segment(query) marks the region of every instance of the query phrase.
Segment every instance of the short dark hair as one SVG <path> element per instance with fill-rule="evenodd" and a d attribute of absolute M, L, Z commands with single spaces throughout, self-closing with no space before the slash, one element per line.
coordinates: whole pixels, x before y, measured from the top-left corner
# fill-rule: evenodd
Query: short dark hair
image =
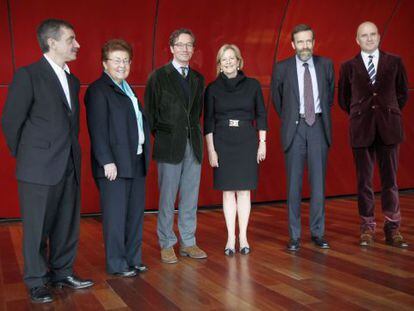
<path fill-rule="evenodd" d="M 312 37 L 313 41 L 315 39 L 315 35 L 313 30 L 309 25 L 305 24 L 297 24 L 293 29 L 291 33 L 291 41 L 294 42 L 294 35 L 300 32 L 305 31 L 311 31 L 312 33 Z"/>
<path fill-rule="evenodd" d="M 61 31 L 60 33 L 61 28 L 67 28 L 73 30 L 74 28 L 70 23 L 64 20 L 56 19 L 47 19 L 40 23 L 37 29 L 37 38 L 41 49 L 43 53 L 49 52 L 49 46 L 47 42 L 50 37 L 56 40 L 59 40 L 61 36 Z"/>
<path fill-rule="evenodd" d="M 185 28 L 181 28 L 172 32 L 169 38 L 169 44 L 170 46 L 174 46 L 176 39 L 182 34 L 187 34 L 191 36 L 193 40 L 193 45 L 195 45 L 196 39 L 193 33 L 190 29 Z"/>
<path fill-rule="evenodd" d="M 130 60 L 132 60 L 133 56 L 133 52 L 132 47 L 129 43 L 122 39 L 109 39 L 104 45 L 101 50 L 101 57 L 102 61 L 107 61 L 109 57 L 109 53 L 113 52 L 114 51 L 124 51 L 128 53 L 129 55 Z"/>

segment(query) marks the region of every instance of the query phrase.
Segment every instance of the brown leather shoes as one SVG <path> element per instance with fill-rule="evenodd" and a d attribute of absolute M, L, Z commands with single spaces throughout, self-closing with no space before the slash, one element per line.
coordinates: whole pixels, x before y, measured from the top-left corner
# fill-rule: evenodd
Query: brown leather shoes
<path fill-rule="evenodd" d="M 386 241 L 385 239 L 386 244 L 390 245 L 394 247 L 401 248 L 407 248 L 408 246 L 408 244 L 404 239 L 403 237 L 398 231 L 391 236 L 386 236 Z"/>
<path fill-rule="evenodd" d="M 367 246 L 371 246 L 374 242 L 374 236 L 373 232 L 369 230 L 366 230 L 361 234 L 360 239 L 360 246 L 367 247 Z"/>
<path fill-rule="evenodd" d="M 192 245 L 194 246 L 185 247 L 181 247 L 180 250 L 180 255 L 183 256 L 187 256 L 194 259 L 202 259 L 207 258 L 207 254 L 196 245 Z"/>
<path fill-rule="evenodd" d="M 177 258 L 173 247 L 171 247 L 167 248 L 161 249 L 161 261 L 164 263 L 173 264 L 178 262 L 178 258 Z"/>

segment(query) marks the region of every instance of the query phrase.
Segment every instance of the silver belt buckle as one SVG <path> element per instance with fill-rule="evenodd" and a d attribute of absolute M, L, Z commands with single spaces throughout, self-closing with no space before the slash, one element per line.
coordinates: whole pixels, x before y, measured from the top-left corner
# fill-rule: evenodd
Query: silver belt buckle
<path fill-rule="evenodd" d="M 239 120 L 235 120 L 229 119 L 229 127 L 239 127 Z"/>

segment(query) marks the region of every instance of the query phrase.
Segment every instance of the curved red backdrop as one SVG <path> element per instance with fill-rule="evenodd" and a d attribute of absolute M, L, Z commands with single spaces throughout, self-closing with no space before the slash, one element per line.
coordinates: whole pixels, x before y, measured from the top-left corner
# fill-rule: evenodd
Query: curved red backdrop
<path fill-rule="evenodd" d="M 286 187 L 284 161 L 279 139 L 280 124 L 269 98 L 270 77 L 274 61 L 289 57 L 293 53 L 290 42 L 290 32 L 293 26 L 299 23 L 308 23 L 314 28 L 316 35 L 315 54 L 333 58 L 336 74 L 342 62 L 354 56 L 359 51 L 355 41 L 355 32 L 358 25 L 366 19 L 375 22 L 379 28 L 382 38 L 381 48 L 392 53 L 401 55 L 406 66 L 410 83 L 410 95 L 409 102 L 403 112 L 405 124 L 406 138 L 400 150 L 399 188 L 414 188 L 414 173 L 411 162 L 414 151 L 414 104 L 412 82 L 414 78 L 414 41 L 411 36 L 411 25 L 414 12 L 414 2 L 409 0 L 351 0 L 347 1 L 265 0 L 256 1 L 240 0 L 235 3 L 216 0 L 182 1 L 170 0 L 125 0 L 121 2 L 102 0 L 56 2 L 51 0 L 33 1 L 2 0 L 0 4 L 0 110 L 3 110 L 7 89 L 16 68 L 37 61 L 42 56 L 35 37 L 36 26 L 44 19 L 52 17 L 65 19 L 73 23 L 81 48 L 78 59 L 70 64 L 72 72 L 80 78 L 82 85 L 81 100 L 88 85 L 99 76 L 101 71 L 100 48 L 107 39 L 122 38 L 133 44 L 134 57 L 131 75 L 128 80 L 142 100 L 147 77 L 153 69 L 167 63 L 170 58 L 168 43 L 169 34 L 176 28 L 188 27 L 197 35 L 197 46 L 191 65 L 204 74 L 208 83 L 215 78 L 215 58 L 218 48 L 225 43 L 233 43 L 239 46 L 245 60 L 245 72 L 261 82 L 267 105 L 269 126 L 267 160 L 261 165 L 259 186 L 253 195 L 253 201 L 259 202 L 285 199 Z M 354 166 L 348 140 L 348 119 L 335 102 L 333 113 L 334 142 L 329 154 L 327 177 L 327 195 L 354 194 L 356 189 Z M 16 181 L 14 177 L 15 162 L 9 154 L 3 136 L 0 134 L 0 197 L 2 201 L 0 209 L 0 218 L 19 217 Z M 90 154 L 84 107 L 82 107 L 80 139 L 83 151 L 82 171 L 82 212 L 87 213 L 99 211 L 98 195 L 90 170 Z M 212 172 L 205 158 L 203 166 L 199 206 L 221 204 L 221 193 L 212 189 Z M 147 209 L 156 209 L 158 197 L 156 165 L 152 162 L 150 174 L 147 179 Z M 304 197 L 310 195 L 306 180 L 304 186 Z M 377 174 L 375 180 L 375 189 L 379 190 L 380 186 Z"/>

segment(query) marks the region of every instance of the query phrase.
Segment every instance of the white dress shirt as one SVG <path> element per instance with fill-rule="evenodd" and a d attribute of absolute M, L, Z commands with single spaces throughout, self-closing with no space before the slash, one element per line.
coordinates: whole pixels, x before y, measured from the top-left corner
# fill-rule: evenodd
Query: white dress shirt
<path fill-rule="evenodd" d="M 376 74 L 377 72 L 379 57 L 379 51 L 377 48 L 373 53 L 369 54 L 363 51 L 361 51 L 361 55 L 365 66 L 368 71 L 369 56 L 372 55 L 373 57 L 373 62 Z"/>
<path fill-rule="evenodd" d="M 71 108 L 71 104 L 69 87 L 67 79 L 66 72 L 70 75 L 70 71 L 68 66 L 65 62 L 65 64 L 63 68 L 58 65 L 49 57 L 45 54 L 43 54 L 45 58 L 49 63 L 56 74 L 59 80 L 64 92 L 66 98 L 70 108 Z"/>
<path fill-rule="evenodd" d="M 321 113 L 322 111 L 320 105 L 320 100 L 319 96 L 318 85 L 315 68 L 312 56 L 308 61 L 304 62 L 300 60 L 298 56 L 296 56 L 296 64 L 298 80 L 299 89 L 300 109 L 300 114 L 305 114 L 304 103 L 304 78 L 305 68 L 303 65 L 304 63 L 308 63 L 308 67 L 310 72 L 312 83 L 313 94 L 315 109 L 315 113 Z"/>
<path fill-rule="evenodd" d="M 179 64 L 173 59 L 172 62 L 172 64 L 177 71 L 178 71 L 181 76 L 182 74 L 182 69 L 180 68 L 185 67 L 185 69 L 186 77 L 187 77 L 189 70 L 189 66 L 187 65 L 188 66 L 183 66 Z"/>

